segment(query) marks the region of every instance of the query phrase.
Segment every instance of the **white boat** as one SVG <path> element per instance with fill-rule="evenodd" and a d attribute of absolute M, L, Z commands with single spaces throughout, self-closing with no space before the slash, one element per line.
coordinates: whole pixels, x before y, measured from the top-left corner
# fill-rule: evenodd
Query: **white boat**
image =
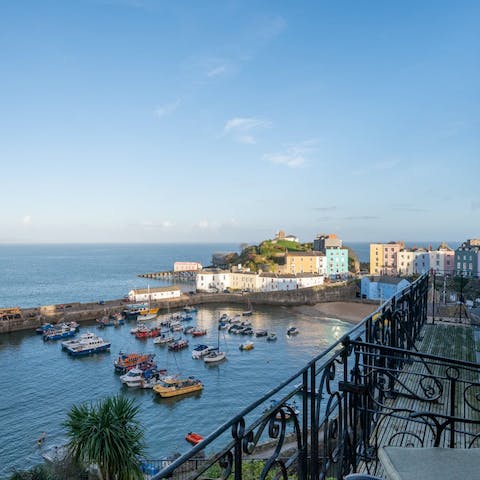
<path fill-rule="evenodd" d="M 137 368 L 133 368 L 125 374 L 121 376 L 120 377 L 121 382 L 129 387 L 139 387 L 144 377 L 143 376 L 143 371 Z"/>
<path fill-rule="evenodd" d="M 288 328 L 287 332 L 287 336 L 293 336 L 298 334 L 299 332 L 299 330 L 294 326 L 292 326 Z"/>
<path fill-rule="evenodd" d="M 62 349 L 66 350 L 70 355 L 75 356 L 84 356 L 102 351 L 106 351 L 110 350 L 111 344 L 100 337 L 92 333 L 88 332 L 80 336 L 77 342 L 70 341 L 66 342 L 62 342 Z"/>
<path fill-rule="evenodd" d="M 149 313 L 145 314 L 139 314 L 137 318 L 137 320 L 144 321 L 146 321 L 154 319 L 158 316 L 157 315 L 156 313 Z"/>
<path fill-rule="evenodd" d="M 144 330 L 148 328 L 145 323 L 139 322 L 136 327 L 133 327 L 130 331 L 131 334 L 135 334 L 139 331 L 140 331 Z"/>
<path fill-rule="evenodd" d="M 206 355 L 214 349 L 215 348 L 207 345 L 201 344 L 195 347 L 192 351 L 192 358 L 194 359 L 198 359 Z"/>
<path fill-rule="evenodd" d="M 175 321 L 170 324 L 170 329 L 172 332 L 179 331 L 183 331 L 183 326 L 180 321 Z"/>
<path fill-rule="evenodd" d="M 219 362 L 227 358 L 225 352 L 220 351 L 216 350 L 213 350 L 204 357 L 203 359 L 205 363 L 214 363 Z"/>
<path fill-rule="evenodd" d="M 168 333 L 162 333 L 162 334 L 154 338 L 153 343 L 161 345 L 165 345 L 174 341 L 174 338 L 172 334 Z"/>

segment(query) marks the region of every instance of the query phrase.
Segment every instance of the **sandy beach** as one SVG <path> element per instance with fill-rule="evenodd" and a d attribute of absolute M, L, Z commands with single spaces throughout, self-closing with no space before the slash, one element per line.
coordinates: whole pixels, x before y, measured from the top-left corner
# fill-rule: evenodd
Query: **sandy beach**
<path fill-rule="evenodd" d="M 292 307 L 294 311 L 301 313 L 305 315 L 327 317 L 332 318 L 336 318 L 353 323 L 357 323 L 374 311 L 379 307 L 377 305 L 355 302 L 327 302 L 325 303 L 321 303 L 311 306 L 304 306 Z"/>

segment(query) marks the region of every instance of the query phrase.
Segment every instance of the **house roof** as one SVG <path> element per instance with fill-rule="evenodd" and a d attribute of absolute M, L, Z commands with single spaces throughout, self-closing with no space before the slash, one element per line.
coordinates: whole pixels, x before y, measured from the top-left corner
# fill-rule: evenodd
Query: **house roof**
<path fill-rule="evenodd" d="M 387 284 L 391 284 L 396 285 L 403 281 L 403 280 L 408 281 L 403 278 L 390 276 L 369 276 L 368 278 L 370 282 L 374 282 Z"/>
<path fill-rule="evenodd" d="M 181 289 L 177 286 L 168 286 L 164 287 L 158 287 L 152 288 L 136 289 L 132 290 L 134 294 L 141 294 L 156 293 L 168 291 L 178 291 Z"/>

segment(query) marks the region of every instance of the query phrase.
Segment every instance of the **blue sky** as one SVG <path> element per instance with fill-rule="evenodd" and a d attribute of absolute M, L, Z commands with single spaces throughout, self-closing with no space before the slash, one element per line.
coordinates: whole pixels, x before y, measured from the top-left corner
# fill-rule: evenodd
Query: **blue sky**
<path fill-rule="evenodd" d="M 254 242 L 271 237 L 280 227 L 308 242 L 319 232 L 336 232 L 346 241 L 430 239 L 460 240 L 480 235 L 480 137 L 479 133 L 480 79 L 480 1 L 273 1 L 269 2 L 116 0 L 11 1 L 0 4 L 0 160 L 3 180 L 0 192 L 0 242 L 120 242 L 225 241 Z"/>

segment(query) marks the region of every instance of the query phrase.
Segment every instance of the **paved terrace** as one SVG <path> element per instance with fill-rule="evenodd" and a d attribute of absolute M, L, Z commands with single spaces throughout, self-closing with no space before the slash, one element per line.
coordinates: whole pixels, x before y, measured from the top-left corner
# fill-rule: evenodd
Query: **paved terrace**
<path fill-rule="evenodd" d="M 383 408 L 370 437 L 370 445 L 374 445 L 376 451 L 383 446 L 420 447 L 430 447 L 434 446 L 459 448 L 480 447 L 480 424 L 469 424 L 467 420 L 480 421 L 480 403 L 478 395 L 480 391 L 480 365 L 476 366 L 465 364 L 452 365 L 434 358 L 418 357 L 413 356 L 407 362 L 395 384 L 395 395 L 387 395 L 379 401 Z M 476 347 L 473 326 L 455 324 L 450 318 L 446 322 L 426 323 L 416 343 L 417 350 L 424 354 L 467 362 L 476 363 Z M 360 462 L 358 472 L 369 472 L 385 479 L 389 478 L 380 462 L 376 460 L 367 464 Z M 458 418 L 453 424 L 449 423 L 440 436 L 435 422 L 445 422 L 448 416 Z"/>

